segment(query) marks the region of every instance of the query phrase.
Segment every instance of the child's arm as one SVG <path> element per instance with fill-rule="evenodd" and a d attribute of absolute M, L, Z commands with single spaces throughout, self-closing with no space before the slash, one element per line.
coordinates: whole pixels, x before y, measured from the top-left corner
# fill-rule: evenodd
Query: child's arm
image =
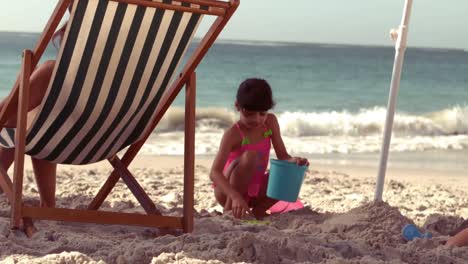
<path fill-rule="evenodd" d="M 461 247 L 464 246 L 468 246 L 468 228 L 466 228 L 454 236 L 449 238 L 446 244 L 452 246 L 457 246 Z"/>
<path fill-rule="evenodd" d="M 233 135 L 233 130 L 231 129 L 226 131 L 222 138 L 218 152 L 213 162 L 210 174 L 210 178 L 216 186 L 217 186 L 222 190 L 224 194 L 232 200 L 232 205 L 235 218 L 236 217 L 242 218 L 249 211 L 249 207 L 240 193 L 238 192 L 231 186 L 223 172 L 224 167 L 231 151 L 236 143 L 233 139 L 235 139 L 237 135 Z M 240 207 L 239 213 L 238 215 L 235 209 Z"/>
<path fill-rule="evenodd" d="M 267 126 L 272 130 L 272 143 L 276 154 L 278 159 L 282 160 L 286 160 L 297 163 L 297 164 L 302 165 L 308 165 L 308 163 L 307 159 L 298 157 L 292 157 L 289 155 L 282 139 L 279 125 L 278 121 L 275 115 L 273 114 L 268 114 L 268 116 L 266 122 Z"/>

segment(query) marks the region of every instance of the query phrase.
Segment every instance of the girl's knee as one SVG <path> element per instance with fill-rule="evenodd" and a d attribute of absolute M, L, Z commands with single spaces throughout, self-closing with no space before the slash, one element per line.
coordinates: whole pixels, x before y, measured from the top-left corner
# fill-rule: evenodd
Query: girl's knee
<path fill-rule="evenodd" d="M 215 187 L 214 192 L 215 198 L 218 202 L 218 203 L 224 207 L 224 206 L 226 202 L 227 197 L 220 189 L 219 191 L 219 187 Z"/>

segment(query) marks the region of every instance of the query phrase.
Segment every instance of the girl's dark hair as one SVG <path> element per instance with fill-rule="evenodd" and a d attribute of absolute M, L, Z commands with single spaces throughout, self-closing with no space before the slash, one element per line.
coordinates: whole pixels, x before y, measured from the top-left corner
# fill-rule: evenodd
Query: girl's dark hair
<path fill-rule="evenodd" d="M 237 102 L 240 108 L 243 108 L 250 111 L 267 111 L 273 108 L 275 104 L 273 99 L 271 87 L 265 79 L 251 78 L 247 79 L 241 83 L 238 89 L 236 97 Z"/>

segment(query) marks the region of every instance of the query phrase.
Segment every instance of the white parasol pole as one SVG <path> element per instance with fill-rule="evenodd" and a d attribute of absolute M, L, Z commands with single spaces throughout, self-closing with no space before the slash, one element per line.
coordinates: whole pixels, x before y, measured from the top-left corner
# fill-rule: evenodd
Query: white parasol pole
<path fill-rule="evenodd" d="M 392 76 L 390 91 L 387 110 L 386 121 L 384 131 L 384 136 L 382 145 L 378 176 L 376 185 L 375 200 L 381 201 L 383 192 L 384 182 L 387 165 L 390 144 L 392 131 L 397 98 L 405 52 L 406 48 L 409 21 L 413 0 L 405 0 L 405 4 L 403 12 L 403 15 L 400 27 L 398 31 L 398 36 L 395 48 L 396 51 Z"/>

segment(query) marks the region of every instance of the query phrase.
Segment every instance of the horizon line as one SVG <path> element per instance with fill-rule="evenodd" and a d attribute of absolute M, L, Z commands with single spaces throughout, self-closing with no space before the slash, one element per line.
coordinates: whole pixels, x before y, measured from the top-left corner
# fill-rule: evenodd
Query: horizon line
<path fill-rule="evenodd" d="M 293 41 L 275 40 L 256 40 L 240 39 L 220 38 L 219 41 L 228 41 L 241 42 L 239 43 L 246 42 L 271 43 L 283 44 L 296 45 L 311 45 L 336 46 L 359 47 L 380 48 L 393 48 L 396 46 L 390 45 L 377 44 L 351 43 L 338 43 L 316 42 Z M 408 45 L 407 48 L 423 49 L 428 50 L 444 50 L 459 51 L 468 52 L 468 49 L 463 48 L 445 47 L 418 46 L 414 46 Z M 195 37 L 195 39 L 201 39 L 196 37 Z"/>
<path fill-rule="evenodd" d="M 354 43 L 338 43 L 316 42 L 296 41 L 292 40 L 290 41 L 282 40 L 268 40 L 246 39 L 219 38 L 218 40 L 221 41 L 245 42 L 272 43 L 282 44 L 305 45 L 321 45 L 344 46 L 353 46 L 364 47 L 379 48 L 377 47 L 386 48 L 393 48 L 393 45 L 374 44 Z M 468 49 L 463 48 L 445 47 L 418 46 L 414 46 L 408 45 L 407 48 L 423 49 L 444 50 L 448 50 L 468 52 Z M 0 33 L 11 33 L 34 34 L 40 34 L 43 32 L 23 31 L 16 31 L 0 30 Z M 200 40 L 200 37 L 195 36 L 194 39 L 196 40 Z"/>

